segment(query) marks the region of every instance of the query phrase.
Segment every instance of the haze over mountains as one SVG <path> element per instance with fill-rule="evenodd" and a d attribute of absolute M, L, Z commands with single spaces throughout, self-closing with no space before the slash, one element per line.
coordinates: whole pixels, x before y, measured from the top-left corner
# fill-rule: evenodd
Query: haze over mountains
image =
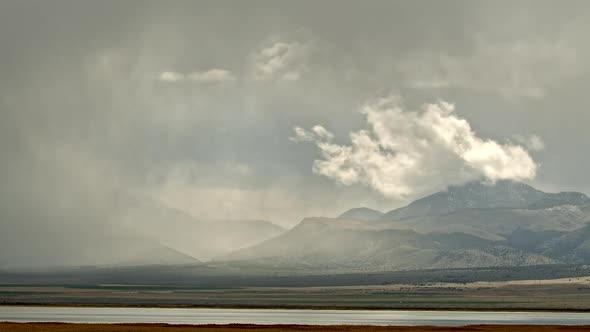
<path fill-rule="evenodd" d="M 364 207 L 358 208 L 353 208 L 345 212 L 338 216 L 338 218 L 343 219 L 348 219 L 361 220 L 368 221 L 381 219 L 385 215 L 382 212 L 368 208 Z"/>
<path fill-rule="evenodd" d="M 588 255 L 590 247 L 590 227 L 586 225 L 590 220 L 590 199 L 584 194 L 571 192 L 555 193 L 545 193 L 522 183 L 510 181 L 499 181 L 494 184 L 471 182 L 461 186 L 456 186 L 415 201 L 405 207 L 382 214 L 377 211 L 365 208 L 348 210 L 337 218 L 306 218 L 294 228 L 277 237 L 226 256 L 226 260 L 248 262 L 255 265 L 295 271 L 336 272 L 357 272 L 441 268 L 504 266 L 520 266 L 584 262 Z"/>
<path fill-rule="evenodd" d="M 188 265 L 223 271 L 255 271 L 259 273 L 310 274 L 374 272 L 426 269 L 529 266 L 551 264 L 583 264 L 590 261 L 590 200 L 585 194 L 574 192 L 545 193 L 523 183 L 512 181 L 498 181 L 494 183 L 471 182 L 429 195 L 400 208 L 384 213 L 367 208 L 353 208 L 335 218 L 315 217 L 306 218 L 291 229 L 287 230 L 270 222 L 258 220 L 198 220 L 181 211 L 157 204 L 148 204 L 131 208 L 120 218 L 122 229 L 135 231 L 133 235 L 107 234 L 102 235 L 112 245 L 102 251 L 100 236 L 80 250 L 69 254 L 72 258 L 70 265 L 127 266 L 150 265 Z M 107 255 L 113 250 L 121 253 L 114 257 Z M 1 262 L 4 268 L 15 267 L 7 262 Z M 38 266 L 42 262 L 30 261 Z M 88 260 L 95 264 L 84 264 Z"/>
<path fill-rule="evenodd" d="M 172 208 L 153 200 L 145 199 L 132 199 L 124 197 L 118 207 L 111 211 L 108 222 L 87 226 L 84 214 L 79 216 L 79 226 L 69 228 L 74 234 L 65 233 L 59 230 L 45 228 L 29 229 L 24 225 L 10 230 L 13 237 L 6 236 L 0 243 L 0 250 L 11 254 L 0 255 L 0 268 L 38 268 L 72 266 L 131 266 L 157 264 L 165 265 L 196 264 L 260 242 L 271 238 L 283 232 L 284 228 L 270 222 L 261 220 L 224 220 L 198 219 L 180 210 Z M 23 248 L 25 242 L 27 250 L 11 250 L 11 248 Z"/>
<path fill-rule="evenodd" d="M 122 219 L 125 226 L 133 231 L 194 258 L 205 261 L 260 242 L 281 234 L 285 229 L 268 221 L 243 219 L 225 220 L 200 220 L 180 210 L 174 209 L 155 202 L 146 202 L 148 203 L 129 210 Z"/>

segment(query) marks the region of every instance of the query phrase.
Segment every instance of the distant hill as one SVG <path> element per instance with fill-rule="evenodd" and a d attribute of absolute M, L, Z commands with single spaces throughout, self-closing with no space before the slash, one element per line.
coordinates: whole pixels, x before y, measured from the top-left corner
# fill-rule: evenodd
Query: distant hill
<path fill-rule="evenodd" d="M 432 216 L 443 215 L 466 209 L 544 209 L 564 205 L 590 205 L 590 199 L 585 194 L 574 192 L 548 193 L 543 192 L 523 183 L 505 180 L 490 184 L 483 182 L 472 182 L 459 186 L 451 186 L 445 191 L 438 192 L 415 201 L 404 207 L 387 212 L 383 218 L 389 220 L 397 220 L 411 217 Z"/>
<path fill-rule="evenodd" d="M 398 220 L 381 220 L 380 224 L 389 225 L 393 227 L 411 229 L 421 232 L 437 231 L 442 232 L 461 232 L 492 240 L 504 240 L 506 236 L 518 229 L 537 231 L 561 231 L 566 232 L 575 230 L 580 228 L 590 221 L 590 212 L 582 206 L 563 205 L 561 206 L 543 209 L 508 209 L 502 208 L 490 209 L 462 209 L 449 214 L 428 216 L 410 217 Z"/>
<path fill-rule="evenodd" d="M 102 262 L 98 261 L 94 265 L 129 266 L 134 266 L 155 264 L 160 265 L 178 265 L 197 264 L 201 262 L 198 259 L 174 249 L 149 239 L 133 238 L 128 237 L 114 243 L 112 238 L 108 238 L 110 249 L 118 253 L 107 258 Z M 82 260 L 78 265 L 87 265 Z"/>
<path fill-rule="evenodd" d="M 134 209 L 130 209 L 124 220 L 124 225 L 144 237 L 153 239 L 159 243 L 183 253 L 204 261 L 260 242 L 281 234 L 285 229 L 280 226 L 267 221 L 259 220 L 199 220 L 182 211 L 159 204 L 147 204 Z"/>
<path fill-rule="evenodd" d="M 67 238 L 61 241 L 49 243 L 25 243 L 24 245 L 35 250 L 34 254 L 29 257 L 19 257 L 18 261 L 9 255 L 0 256 L 0 268 L 35 268 L 87 266 L 128 266 L 151 265 L 155 264 L 168 266 L 175 265 L 198 264 L 200 260 L 159 243 L 155 240 L 139 236 L 125 235 L 114 233 L 96 233 L 91 236 L 84 235 L 84 246 L 73 247 Z"/>
<path fill-rule="evenodd" d="M 382 228 L 364 223 L 343 223 L 341 219 L 318 218 L 308 218 L 292 229 L 282 235 L 246 249 L 240 250 L 223 258 L 228 261 L 240 261 L 252 264 L 288 270 L 298 273 L 322 272 L 324 273 L 405 270 L 433 268 L 500 266 L 515 266 L 549 264 L 557 262 L 551 258 L 507 246 L 503 242 L 488 240 L 464 233 L 419 233 L 414 230 Z"/>
<path fill-rule="evenodd" d="M 369 221 L 381 219 L 385 215 L 382 212 L 372 209 L 364 207 L 358 208 L 353 208 L 345 212 L 338 216 L 338 218 L 343 219 L 347 219 L 360 220 Z"/>
<path fill-rule="evenodd" d="M 253 245 L 275 237 L 286 231 L 283 227 L 264 220 L 223 220 L 203 221 L 199 233 L 198 240 L 201 241 L 203 252 L 206 249 L 211 253 L 203 258 L 207 259 L 217 257 L 233 251 Z"/>
<path fill-rule="evenodd" d="M 590 224 L 573 232 L 569 232 L 553 238 L 548 241 L 542 243 L 535 249 L 542 254 L 571 263 L 590 263 Z"/>

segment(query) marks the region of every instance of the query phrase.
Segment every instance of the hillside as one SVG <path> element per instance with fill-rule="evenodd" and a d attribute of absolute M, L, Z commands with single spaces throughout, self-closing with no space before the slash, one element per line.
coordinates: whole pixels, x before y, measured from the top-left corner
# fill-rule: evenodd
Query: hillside
<path fill-rule="evenodd" d="M 279 236 L 247 248 L 233 252 L 223 257 L 225 261 L 270 268 L 290 269 L 296 272 L 348 272 L 402 270 L 436 268 L 494 267 L 581 263 L 590 261 L 590 226 L 586 226 L 590 219 L 590 210 L 587 196 L 580 193 L 566 193 L 548 194 L 521 183 L 501 181 L 495 184 L 470 183 L 428 196 L 411 203 L 406 207 L 392 211 L 378 218 L 380 212 L 364 208 L 348 210 L 338 218 L 307 218 L 295 227 Z"/>
<path fill-rule="evenodd" d="M 278 235 L 286 230 L 282 227 L 267 221 L 259 220 L 199 220 L 181 211 L 161 205 L 152 204 L 136 209 L 130 209 L 124 220 L 124 225 L 145 237 L 150 238 L 168 247 L 201 260 L 208 260 L 242 248 L 250 246 Z"/>
<path fill-rule="evenodd" d="M 243 250 L 237 251 L 223 258 L 228 261 L 242 260 L 252 264 L 278 267 L 284 269 L 291 269 L 295 272 L 349 272 L 406 270 L 432 268 L 531 265 L 555 263 L 551 258 L 509 247 L 502 243 L 463 233 L 419 233 L 413 230 L 384 228 L 360 222 L 353 224 L 340 219 L 310 218 L 303 221 L 293 229 L 278 237 Z"/>
<path fill-rule="evenodd" d="M 384 213 L 376 210 L 364 207 L 358 208 L 353 208 L 345 212 L 338 216 L 339 219 L 349 219 L 367 221 L 378 220 L 384 217 Z"/>
<path fill-rule="evenodd" d="M 565 205 L 590 205 L 590 199 L 585 194 L 574 192 L 548 193 L 543 192 L 523 183 L 512 181 L 499 181 L 493 184 L 482 182 L 471 182 L 461 186 L 451 186 L 445 191 L 438 192 L 415 201 L 404 207 L 387 212 L 383 218 L 387 220 L 397 220 L 411 217 L 432 216 L 443 215 L 466 209 L 545 209 Z"/>
<path fill-rule="evenodd" d="M 41 244 L 32 243 L 27 246 L 35 251 L 35 256 L 25 258 L 15 261 L 13 257 L 7 256 L 0 256 L 0 268 L 28 268 L 35 267 L 40 268 L 73 266 L 132 266 L 156 264 L 169 266 L 176 265 L 197 264 L 201 262 L 193 257 L 157 242 L 149 238 L 112 233 L 98 233 L 84 238 L 85 246 L 72 249 L 72 245 L 67 238 L 48 247 Z M 46 251 L 60 255 L 51 257 L 42 256 L 39 251 Z"/>

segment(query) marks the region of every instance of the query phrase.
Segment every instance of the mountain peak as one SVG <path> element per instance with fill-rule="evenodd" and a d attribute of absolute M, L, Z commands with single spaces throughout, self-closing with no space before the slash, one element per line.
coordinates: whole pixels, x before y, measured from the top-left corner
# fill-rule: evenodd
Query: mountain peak
<path fill-rule="evenodd" d="M 399 219 L 411 217 L 434 215 L 443 215 L 466 209 L 540 209 L 563 205 L 583 205 L 590 204 L 590 200 L 585 194 L 572 192 L 552 193 L 546 193 L 524 183 L 508 180 L 503 180 L 492 183 L 476 181 L 457 186 L 449 186 L 446 191 L 441 191 L 417 200 L 404 207 L 385 213 L 385 219 Z"/>
<path fill-rule="evenodd" d="M 382 212 L 372 209 L 365 207 L 361 207 L 357 208 L 353 208 L 345 212 L 338 216 L 339 219 L 351 219 L 365 221 L 370 221 L 377 220 L 382 218 L 384 214 Z"/>

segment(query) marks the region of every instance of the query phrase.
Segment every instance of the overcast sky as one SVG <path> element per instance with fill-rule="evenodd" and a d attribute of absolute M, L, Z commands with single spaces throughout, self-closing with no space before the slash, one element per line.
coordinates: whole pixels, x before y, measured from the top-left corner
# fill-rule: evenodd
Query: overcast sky
<path fill-rule="evenodd" d="M 8 0 L 0 2 L 0 232 L 15 241 L 40 225 L 49 233 L 111 223 L 118 208 L 131 199 L 150 200 L 176 208 L 200 219 L 225 218 L 260 218 L 291 226 L 306 216 L 334 216 L 351 207 L 366 206 L 386 211 L 454 183 L 478 178 L 523 180 L 547 191 L 574 190 L 590 193 L 589 123 L 590 5 L 587 1 L 257 1 L 158 1 Z"/>

